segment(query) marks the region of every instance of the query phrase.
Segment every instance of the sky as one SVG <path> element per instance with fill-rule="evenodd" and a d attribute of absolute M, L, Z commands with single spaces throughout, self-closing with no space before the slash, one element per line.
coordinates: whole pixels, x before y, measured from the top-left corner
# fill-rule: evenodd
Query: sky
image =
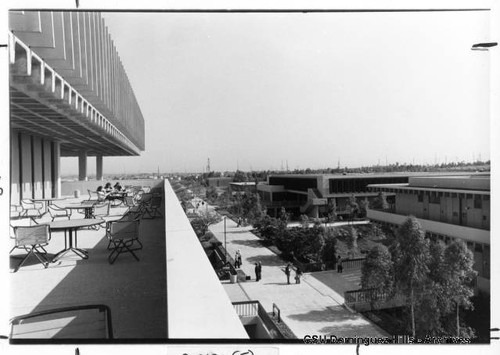
<path fill-rule="evenodd" d="M 158 171 L 165 172 L 199 172 L 205 169 L 209 157 L 211 169 L 217 171 L 299 168 L 353 167 L 389 163 L 438 163 L 490 159 L 489 118 L 489 52 L 470 51 L 471 44 L 489 40 L 489 12 L 421 12 L 411 13 L 102 13 L 142 110 L 146 127 L 146 148 L 140 157 L 104 157 L 104 173 L 116 173 Z M 77 172 L 77 158 L 63 158 L 62 173 Z M 89 173 L 95 172 L 95 164 L 89 159 Z"/>

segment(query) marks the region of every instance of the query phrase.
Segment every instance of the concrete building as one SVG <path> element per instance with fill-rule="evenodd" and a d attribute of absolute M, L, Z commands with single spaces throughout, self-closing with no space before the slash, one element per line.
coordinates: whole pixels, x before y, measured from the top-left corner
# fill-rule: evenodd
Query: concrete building
<path fill-rule="evenodd" d="M 256 192 L 256 182 L 230 182 L 228 192 L 231 194 L 238 192 L 241 193 L 248 193 L 246 192 L 252 193 Z"/>
<path fill-rule="evenodd" d="M 233 181 L 233 177 L 211 177 L 207 178 L 207 186 L 212 187 L 221 188 L 225 189 L 229 187 L 229 184 Z"/>
<path fill-rule="evenodd" d="M 490 174 L 468 174 L 470 175 L 444 176 L 410 177 L 408 183 L 400 184 L 373 184 L 368 186 L 369 190 L 377 193 L 381 191 L 395 196 L 395 202 L 388 211 L 368 210 L 368 217 L 372 220 L 393 226 L 398 226 L 403 223 L 408 215 L 413 215 L 419 220 L 428 237 L 434 240 L 439 239 L 447 243 L 456 237 L 465 241 L 470 250 L 474 253 L 475 262 L 474 267 L 478 274 L 478 288 L 484 290 L 489 290 L 490 278 Z"/>
<path fill-rule="evenodd" d="M 318 217 L 326 214 L 328 204 L 334 204 L 338 215 L 347 214 L 346 205 L 353 194 L 358 200 L 371 199 L 376 197 L 377 193 L 367 189 L 368 184 L 385 183 L 407 183 L 410 174 L 402 174 L 395 173 L 391 174 L 352 174 L 344 175 L 322 174 L 298 174 L 276 175 L 269 176 L 266 184 L 258 184 L 257 189 L 260 195 L 262 203 L 271 215 L 277 215 L 282 206 L 296 216 L 306 214 L 312 217 Z"/>
<path fill-rule="evenodd" d="M 94 12 L 10 11 L 9 16 L 9 29 L 11 156 L 11 204 L 18 204 L 21 199 L 29 198 L 60 197 L 60 157 L 79 157 L 79 180 L 87 180 L 87 156 L 96 156 L 97 180 L 103 179 L 103 156 L 128 156 L 139 155 L 144 148 L 144 119 L 112 39 L 104 22 L 99 13 Z"/>

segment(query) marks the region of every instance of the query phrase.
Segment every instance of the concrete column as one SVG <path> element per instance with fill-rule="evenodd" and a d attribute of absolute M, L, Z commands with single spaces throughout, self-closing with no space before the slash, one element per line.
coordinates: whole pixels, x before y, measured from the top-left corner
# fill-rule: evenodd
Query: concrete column
<path fill-rule="evenodd" d="M 33 177 L 33 194 L 35 198 L 39 198 L 43 197 L 43 173 L 42 169 L 43 167 L 42 158 L 43 160 L 42 153 L 42 141 L 40 137 L 33 137 L 32 144 L 33 145 L 32 150 L 32 165 L 33 173 L 32 171 Z"/>
<path fill-rule="evenodd" d="M 20 146 L 21 152 L 20 157 L 21 155 L 21 198 L 26 199 L 33 198 L 32 181 L 32 165 L 31 142 L 31 136 L 22 134 L 20 138 L 21 142 Z"/>
<path fill-rule="evenodd" d="M 96 158 L 96 180 L 101 181 L 103 180 L 103 156 L 101 155 L 97 155 Z"/>
<path fill-rule="evenodd" d="M 11 164 L 10 168 L 11 186 L 11 204 L 20 205 L 20 175 L 19 142 L 19 135 L 17 131 L 11 131 L 11 158 L 10 160 Z"/>
<path fill-rule="evenodd" d="M 53 142 L 52 157 L 52 195 L 57 198 L 61 197 L 61 188 L 60 165 L 60 142 Z"/>
<path fill-rule="evenodd" d="M 86 151 L 80 151 L 79 154 L 79 181 L 86 181 L 88 180 L 87 175 L 87 155 Z"/>
<path fill-rule="evenodd" d="M 52 142 L 44 139 L 43 146 L 43 157 L 44 165 L 43 163 L 44 171 L 44 180 L 43 184 L 44 194 L 45 197 L 52 197 L 52 151 L 51 153 Z"/>

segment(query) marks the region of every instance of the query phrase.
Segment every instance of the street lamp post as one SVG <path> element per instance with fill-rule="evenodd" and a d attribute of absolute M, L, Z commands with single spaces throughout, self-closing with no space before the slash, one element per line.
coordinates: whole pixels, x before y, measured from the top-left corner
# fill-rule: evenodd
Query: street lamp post
<path fill-rule="evenodd" d="M 224 216 L 224 242 L 225 258 L 225 262 L 227 262 L 227 257 L 226 240 L 226 216 Z"/>

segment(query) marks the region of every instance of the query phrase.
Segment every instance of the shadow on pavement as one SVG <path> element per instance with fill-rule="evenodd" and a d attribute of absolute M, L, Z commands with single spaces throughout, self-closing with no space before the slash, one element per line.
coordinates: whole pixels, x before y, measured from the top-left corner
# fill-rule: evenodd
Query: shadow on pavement
<path fill-rule="evenodd" d="M 231 242 L 232 244 L 246 246 L 256 248 L 261 248 L 265 247 L 261 244 L 260 240 L 232 240 Z"/>
<path fill-rule="evenodd" d="M 313 322 L 342 322 L 342 326 L 349 323 L 347 322 L 352 322 L 357 325 L 359 322 L 359 315 L 351 313 L 347 311 L 341 306 L 336 306 L 332 307 L 329 307 L 323 310 L 315 310 L 305 313 L 290 315 L 288 317 L 294 320 L 300 321 Z M 335 327 L 331 327 L 334 329 L 339 328 Z"/>
<path fill-rule="evenodd" d="M 277 257 L 277 256 L 273 254 L 274 255 L 264 255 L 254 256 L 246 258 L 247 262 L 253 264 L 257 262 L 261 262 L 262 266 L 283 266 L 283 269 L 286 265 L 286 262 L 285 262 Z"/>

